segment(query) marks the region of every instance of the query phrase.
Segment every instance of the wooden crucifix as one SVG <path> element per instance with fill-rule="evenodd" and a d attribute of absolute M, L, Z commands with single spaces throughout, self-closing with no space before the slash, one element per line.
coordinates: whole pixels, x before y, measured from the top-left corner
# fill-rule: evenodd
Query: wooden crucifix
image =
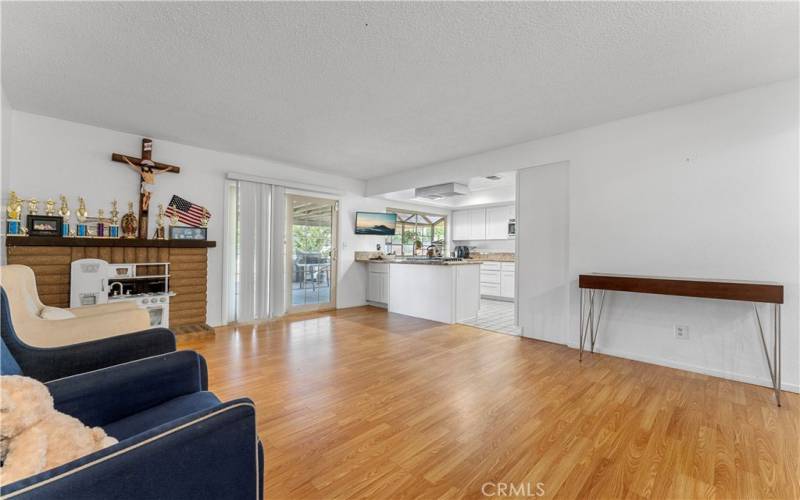
<path fill-rule="evenodd" d="M 124 155 L 116 153 L 112 153 L 112 161 L 125 163 L 138 173 L 140 178 L 139 197 L 138 234 L 139 239 L 148 239 L 148 221 L 149 205 L 151 193 L 146 187 L 147 184 L 155 184 L 155 175 L 166 172 L 180 173 L 180 167 L 152 161 L 152 140 L 147 138 L 142 138 L 142 145 L 141 158 Z"/>

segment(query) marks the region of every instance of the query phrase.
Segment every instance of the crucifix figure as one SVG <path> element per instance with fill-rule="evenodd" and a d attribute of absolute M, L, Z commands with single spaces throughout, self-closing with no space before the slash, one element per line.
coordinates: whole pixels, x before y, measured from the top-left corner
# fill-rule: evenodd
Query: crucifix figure
<path fill-rule="evenodd" d="M 141 158 L 137 158 L 116 153 L 112 153 L 112 161 L 124 163 L 138 173 L 140 179 L 138 235 L 140 239 L 147 239 L 148 231 L 148 221 L 149 205 L 151 193 L 147 188 L 148 184 L 155 184 L 155 175 L 166 172 L 180 173 L 180 167 L 156 162 L 152 161 L 151 157 L 152 153 L 152 140 L 147 138 L 142 138 L 142 147 Z"/>

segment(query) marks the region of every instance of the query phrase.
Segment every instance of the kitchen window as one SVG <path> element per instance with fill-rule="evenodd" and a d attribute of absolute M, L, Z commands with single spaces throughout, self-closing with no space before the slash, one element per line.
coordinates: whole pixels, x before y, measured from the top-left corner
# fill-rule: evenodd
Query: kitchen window
<path fill-rule="evenodd" d="M 427 248 L 432 245 L 437 247 L 441 254 L 445 255 L 447 217 L 443 215 L 388 208 L 387 213 L 397 213 L 397 223 L 395 235 L 387 237 L 385 244 L 387 253 L 394 253 L 401 256 L 426 255 Z"/>

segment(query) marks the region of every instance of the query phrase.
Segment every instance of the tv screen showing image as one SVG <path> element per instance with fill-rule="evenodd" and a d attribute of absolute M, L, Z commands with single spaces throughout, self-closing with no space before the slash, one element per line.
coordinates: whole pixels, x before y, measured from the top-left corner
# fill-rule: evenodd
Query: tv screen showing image
<path fill-rule="evenodd" d="M 356 223 L 355 234 L 372 235 L 395 235 L 397 216 L 393 213 L 357 212 L 356 217 Z"/>

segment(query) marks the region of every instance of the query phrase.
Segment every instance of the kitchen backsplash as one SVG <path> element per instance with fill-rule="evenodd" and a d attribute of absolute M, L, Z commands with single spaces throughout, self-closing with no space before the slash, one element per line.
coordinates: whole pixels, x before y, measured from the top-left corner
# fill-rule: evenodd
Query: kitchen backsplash
<path fill-rule="evenodd" d="M 470 259 L 487 261 L 510 262 L 515 262 L 515 254 L 512 252 L 488 252 L 470 251 Z"/>
<path fill-rule="evenodd" d="M 510 239 L 508 240 L 493 240 L 457 242 L 458 245 L 467 245 L 472 250 L 487 252 L 515 252 L 515 240 Z"/>

